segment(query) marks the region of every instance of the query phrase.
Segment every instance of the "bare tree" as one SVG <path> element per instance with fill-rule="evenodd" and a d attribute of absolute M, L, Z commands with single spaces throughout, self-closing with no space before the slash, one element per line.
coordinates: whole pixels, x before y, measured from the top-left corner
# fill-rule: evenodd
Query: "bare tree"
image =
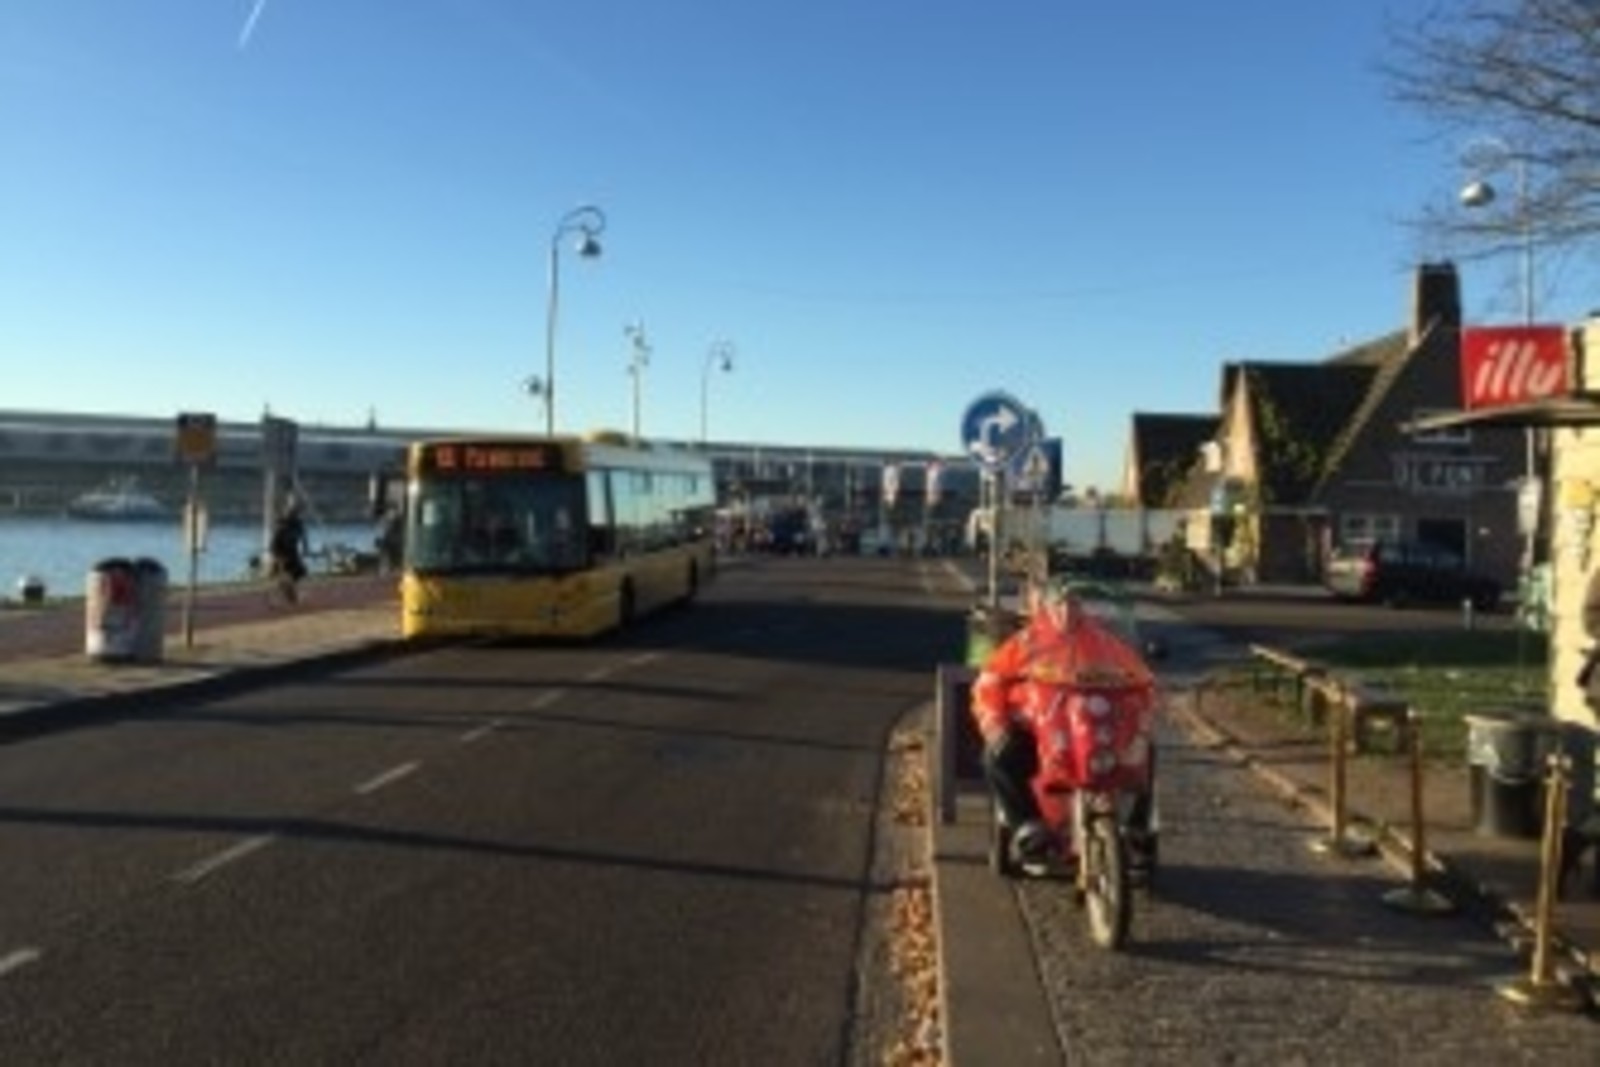
<path fill-rule="evenodd" d="M 1437 123 L 1443 133 L 1459 136 L 1477 158 L 1463 160 L 1464 167 L 1501 171 L 1500 182 L 1517 184 L 1496 197 L 1494 211 L 1451 211 L 1438 207 L 1425 208 L 1418 222 L 1428 229 L 1460 236 L 1481 253 L 1493 253 L 1536 233 L 1541 244 L 1560 245 L 1600 232 L 1600 0 L 1460 0 L 1436 5 L 1426 17 L 1396 28 L 1394 57 L 1381 66 L 1395 99 Z"/>

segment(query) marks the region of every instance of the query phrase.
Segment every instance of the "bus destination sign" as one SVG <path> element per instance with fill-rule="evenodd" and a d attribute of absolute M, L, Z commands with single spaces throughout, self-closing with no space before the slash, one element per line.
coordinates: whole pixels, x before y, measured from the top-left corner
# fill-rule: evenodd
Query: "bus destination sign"
<path fill-rule="evenodd" d="M 429 446 L 424 453 L 422 467 L 426 470 L 443 473 L 510 474 L 562 470 L 560 446 L 544 443 L 484 444 L 442 443 Z"/>

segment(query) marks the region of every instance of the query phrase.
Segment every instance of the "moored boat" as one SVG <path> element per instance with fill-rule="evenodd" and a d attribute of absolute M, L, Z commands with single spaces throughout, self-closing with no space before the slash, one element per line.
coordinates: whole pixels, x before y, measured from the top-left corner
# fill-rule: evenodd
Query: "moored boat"
<path fill-rule="evenodd" d="M 114 481 L 103 487 L 80 494 L 69 502 L 66 510 L 67 516 L 78 519 L 126 521 L 142 521 L 166 519 L 174 514 L 160 499 L 137 485 L 132 478 Z"/>

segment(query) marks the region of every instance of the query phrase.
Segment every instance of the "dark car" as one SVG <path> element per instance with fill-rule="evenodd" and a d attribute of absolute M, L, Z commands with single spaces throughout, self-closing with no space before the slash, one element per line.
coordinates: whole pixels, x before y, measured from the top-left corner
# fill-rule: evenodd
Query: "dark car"
<path fill-rule="evenodd" d="M 1382 603 L 1395 607 L 1418 603 L 1458 605 L 1469 601 L 1476 611 L 1493 611 L 1498 605 L 1502 591 L 1499 581 L 1469 567 L 1459 554 L 1448 548 L 1424 542 L 1359 542 L 1335 550 L 1328 564 L 1324 584 L 1337 598 Z"/>

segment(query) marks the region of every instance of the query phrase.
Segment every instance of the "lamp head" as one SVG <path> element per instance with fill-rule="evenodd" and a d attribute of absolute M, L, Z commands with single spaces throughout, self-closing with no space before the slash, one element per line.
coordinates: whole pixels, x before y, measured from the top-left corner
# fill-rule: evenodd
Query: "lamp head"
<path fill-rule="evenodd" d="M 1471 208 L 1481 207 L 1487 205 L 1496 199 L 1497 194 L 1492 184 L 1483 180 L 1475 180 L 1464 186 L 1460 193 L 1460 201 L 1463 206 Z"/>
<path fill-rule="evenodd" d="M 585 231 L 576 249 L 579 255 L 586 258 L 598 258 L 601 254 L 601 246 L 594 234 L 589 232 Z"/>

